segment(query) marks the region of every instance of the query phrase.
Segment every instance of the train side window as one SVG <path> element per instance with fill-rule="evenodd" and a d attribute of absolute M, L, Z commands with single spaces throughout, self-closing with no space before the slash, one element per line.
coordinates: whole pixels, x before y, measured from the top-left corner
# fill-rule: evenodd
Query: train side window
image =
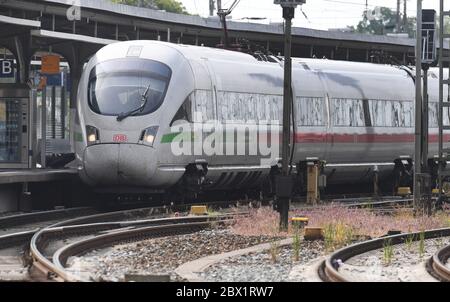
<path fill-rule="evenodd" d="M 400 116 L 402 111 L 401 108 L 401 103 L 397 101 L 392 101 L 390 105 L 391 105 L 391 125 L 389 126 L 396 127 L 401 127 L 402 125 L 401 116 Z"/>
<path fill-rule="evenodd" d="M 275 95 L 256 94 L 248 93 L 220 91 L 218 94 L 218 104 L 219 118 L 222 122 L 245 123 L 257 124 L 258 123 L 264 123 L 280 124 L 282 114 L 281 105 L 282 100 L 281 96 Z"/>
<path fill-rule="evenodd" d="M 229 103 L 227 97 L 227 93 L 223 91 L 219 91 L 217 95 L 218 95 L 218 103 L 219 119 L 220 121 L 225 122 L 230 120 L 230 112 Z"/>
<path fill-rule="evenodd" d="M 403 110 L 404 120 L 405 122 L 404 127 L 412 127 L 413 125 L 414 112 L 413 103 L 410 101 L 406 101 L 402 102 L 403 106 Z"/>
<path fill-rule="evenodd" d="M 430 101 L 429 106 L 429 127 L 433 128 L 437 128 L 438 126 L 438 103 L 431 103 Z"/>
<path fill-rule="evenodd" d="M 263 122 L 265 123 L 269 121 L 268 117 L 267 116 L 267 105 L 266 107 L 267 101 L 267 97 L 264 95 L 259 95 L 257 99 L 256 100 L 256 107 L 258 123 L 262 124 Z"/>
<path fill-rule="evenodd" d="M 214 103 L 211 90 L 196 90 L 193 95 L 193 99 L 192 101 L 195 112 L 194 117 L 194 121 L 199 123 L 209 121 L 214 119 L 215 113 Z"/>
<path fill-rule="evenodd" d="M 411 101 L 397 101 L 375 100 L 370 100 L 369 103 L 371 122 L 372 120 L 372 126 L 379 127 L 412 127 L 413 123 L 414 114 L 414 110 L 413 105 Z"/>
<path fill-rule="evenodd" d="M 446 126 L 450 126 L 450 108 L 446 107 L 448 108 L 444 108 L 443 113 L 443 124 Z"/>
<path fill-rule="evenodd" d="M 185 121 L 191 123 L 193 122 L 192 115 L 192 100 L 193 92 L 192 94 L 188 96 L 184 102 L 175 115 L 173 119 L 170 124 L 171 127 L 173 125 L 175 121 Z"/>
<path fill-rule="evenodd" d="M 336 126 L 359 127 L 365 126 L 364 112 L 362 100 L 350 99 L 332 99 L 333 109 L 333 125 Z"/>
<path fill-rule="evenodd" d="M 258 119 L 261 124 L 264 120 L 264 123 L 269 124 L 273 124 L 275 115 L 273 115 L 272 104 L 272 99 L 271 101 L 272 96 L 268 95 L 261 94 L 258 101 L 257 107 L 258 115 Z"/>
<path fill-rule="evenodd" d="M 246 110 L 245 114 L 246 116 L 246 122 L 248 123 L 255 124 L 257 120 L 258 117 L 256 108 L 258 97 L 256 94 L 248 94 L 248 99 L 247 99 L 245 108 Z"/>
<path fill-rule="evenodd" d="M 325 111 L 324 98 L 310 97 L 297 97 L 297 125 L 302 126 L 325 126 Z"/>
<path fill-rule="evenodd" d="M 281 96 L 271 95 L 270 98 L 270 105 L 271 117 L 270 115 L 271 124 L 277 125 L 281 125 L 282 124 L 283 116 L 282 103 L 283 101 Z"/>
<path fill-rule="evenodd" d="M 371 118 L 371 119 L 373 126 L 383 127 L 386 126 L 386 119 L 387 119 L 385 111 L 386 111 L 386 101 L 374 100 L 370 100 L 369 103 Z"/>

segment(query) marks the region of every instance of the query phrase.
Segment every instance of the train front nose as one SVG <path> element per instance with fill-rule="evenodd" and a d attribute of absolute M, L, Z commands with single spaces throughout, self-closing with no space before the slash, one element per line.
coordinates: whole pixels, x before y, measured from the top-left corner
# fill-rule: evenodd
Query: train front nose
<path fill-rule="evenodd" d="M 98 186 L 127 185 L 128 186 L 151 186 L 152 178 L 156 170 L 156 157 L 154 149 L 145 145 L 135 144 L 99 144 L 86 147 L 84 155 L 84 171 L 89 183 Z"/>

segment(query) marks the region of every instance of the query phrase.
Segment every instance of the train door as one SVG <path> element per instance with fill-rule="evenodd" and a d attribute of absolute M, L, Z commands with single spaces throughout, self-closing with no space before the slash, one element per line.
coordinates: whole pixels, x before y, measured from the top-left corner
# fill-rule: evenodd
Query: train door
<path fill-rule="evenodd" d="M 323 151 L 323 156 L 322 160 L 328 161 L 333 141 L 332 132 L 333 131 L 332 126 L 332 116 L 331 97 L 329 93 L 329 89 L 326 81 L 321 71 L 318 71 L 318 77 L 320 81 L 323 88 L 323 94 L 325 109 L 325 119 L 323 141 L 324 150 Z"/>
<path fill-rule="evenodd" d="M 203 124 L 203 134 L 202 138 L 203 148 L 203 155 L 209 158 L 204 158 L 208 163 L 210 165 L 215 165 L 217 156 L 208 156 L 205 147 L 208 141 L 204 141 L 213 134 L 217 125 L 218 118 L 217 107 L 217 80 L 213 69 L 210 62 L 207 58 L 202 58 L 202 62 L 206 73 L 210 82 L 205 83 L 209 92 L 206 94 L 206 98 L 204 102 L 206 106 L 203 110 L 207 110 L 202 114 Z"/>

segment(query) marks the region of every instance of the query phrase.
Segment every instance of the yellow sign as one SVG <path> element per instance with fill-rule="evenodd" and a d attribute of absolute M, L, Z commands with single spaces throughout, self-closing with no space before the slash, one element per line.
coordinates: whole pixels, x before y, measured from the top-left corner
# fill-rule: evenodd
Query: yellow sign
<path fill-rule="evenodd" d="M 56 74 L 60 72 L 60 57 L 57 55 L 46 55 L 41 57 L 41 73 L 44 74 Z"/>

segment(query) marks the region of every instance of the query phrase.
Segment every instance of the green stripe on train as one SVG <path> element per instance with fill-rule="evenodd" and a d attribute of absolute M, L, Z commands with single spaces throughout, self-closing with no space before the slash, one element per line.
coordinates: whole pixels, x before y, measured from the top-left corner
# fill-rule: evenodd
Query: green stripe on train
<path fill-rule="evenodd" d="M 161 142 L 162 144 L 167 143 L 171 143 L 175 141 L 181 141 L 183 138 L 186 142 L 190 137 L 193 142 L 195 137 L 194 137 L 193 133 L 187 132 L 179 132 L 177 133 L 169 133 L 162 136 Z"/>
<path fill-rule="evenodd" d="M 83 142 L 83 138 L 82 133 L 74 132 L 74 137 L 75 141 L 79 142 Z"/>

